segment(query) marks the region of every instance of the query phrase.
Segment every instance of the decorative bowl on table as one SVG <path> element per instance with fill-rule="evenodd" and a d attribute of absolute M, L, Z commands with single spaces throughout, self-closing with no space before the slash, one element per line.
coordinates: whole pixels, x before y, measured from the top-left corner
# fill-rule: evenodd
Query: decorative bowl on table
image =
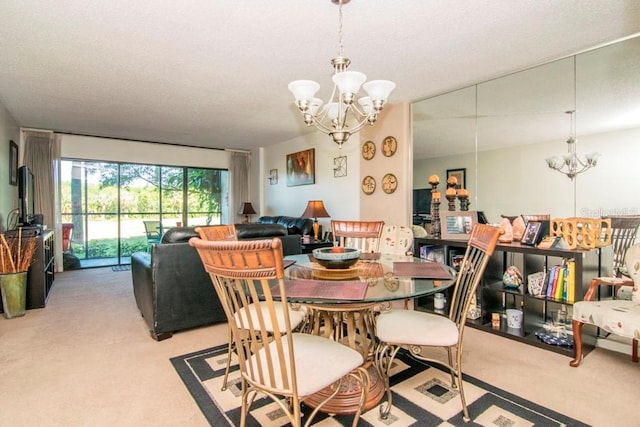
<path fill-rule="evenodd" d="M 313 250 L 312 254 L 318 264 L 328 269 L 347 269 L 357 263 L 360 257 L 360 252 L 358 249 L 346 248 L 342 248 L 338 249 L 334 248 L 319 248 Z"/>

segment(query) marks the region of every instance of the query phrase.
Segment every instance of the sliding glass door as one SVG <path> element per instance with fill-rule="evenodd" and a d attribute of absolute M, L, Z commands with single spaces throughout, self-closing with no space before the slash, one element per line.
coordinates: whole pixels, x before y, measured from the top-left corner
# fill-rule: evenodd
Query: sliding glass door
<path fill-rule="evenodd" d="M 62 163 L 62 222 L 72 229 L 71 243 L 66 257 L 79 260 L 81 267 L 129 264 L 131 253 L 148 250 L 150 245 L 159 241 L 161 235 L 169 228 L 177 226 L 219 224 L 228 219 L 221 214 L 227 211 L 225 202 L 228 198 L 228 174 L 227 170 L 139 164 L 99 162 L 82 160 L 64 159 Z"/>

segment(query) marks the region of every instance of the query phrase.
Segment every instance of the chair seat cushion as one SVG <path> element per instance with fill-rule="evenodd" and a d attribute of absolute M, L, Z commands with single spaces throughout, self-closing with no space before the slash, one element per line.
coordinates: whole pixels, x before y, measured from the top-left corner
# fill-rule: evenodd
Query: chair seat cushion
<path fill-rule="evenodd" d="M 457 344 L 459 334 L 456 324 L 448 318 L 441 315 L 409 310 L 393 310 L 379 314 L 376 325 L 376 336 L 382 341 L 388 343 L 425 346 L 451 346 Z"/>
<path fill-rule="evenodd" d="M 292 334 L 298 391 L 299 396 L 307 396 L 321 390 L 335 382 L 363 364 L 364 358 L 359 352 L 344 345 L 321 336 L 299 333 Z M 274 362 L 274 368 L 275 387 L 279 389 L 285 389 L 281 380 L 281 365 Z M 271 341 L 267 347 L 260 349 L 261 354 L 275 346 L 275 342 Z M 255 367 L 256 361 L 255 355 L 250 357 L 249 364 Z M 288 354 L 287 340 L 283 341 L 285 353 Z M 267 367 L 263 365 L 262 372 L 268 372 Z M 273 349 L 273 355 L 277 350 Z M 260 360 L 264 360 L 264 356 Z"/>
<path fill-rule="evenodd" d="M 258 325 L 257 311 L 263 308 L 265 316 L 265 327 L 267 331 L 272 332 L 274 331 L 272 323 L 267 311 L 266 304 L 262 307 L 258 308 L 255 303 L 249 305 L 247 308 L 252 321 L 252 325 Z M 301 306 L 298 310 L 290 309 L 289 312 L 290 328 L 295 329 L 303 320 L 307 314 L 307 310 L 305 306 Z M 278 325 L 280 325 L 280 332 L 286 332 L 286 325 L 284 321 L 284 317 L 282 305 L 278 304 L 274 304 L 274 309 Z M 243 310 L 240 314 L 236 312 L 234 316 L 236 320 L 236 325 L 240 328 L 248 329 L 249 325 L 247 318 L 246 312 Z"/>
<path fill-rule="evenodd" d="M 608 332 L 627 338 L 640 338 L 640 304 L 636 302 L 628 300 L 605 300 L 601 301 L 584 301 L 576 302 L 573 307 L 573 320 L 597 326 Z"/>

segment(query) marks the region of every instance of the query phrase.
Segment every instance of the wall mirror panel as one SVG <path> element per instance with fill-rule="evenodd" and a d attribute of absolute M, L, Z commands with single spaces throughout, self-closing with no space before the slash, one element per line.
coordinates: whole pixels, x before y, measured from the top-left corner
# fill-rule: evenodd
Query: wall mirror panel
<path fill-rule="evenodd" d="M 483 210 L 491 222 L 498 222 L 501 214 L 510 215 L 549 213 L 553 217 L 583 216 L 594 217 L 610 214 L 640 214 L 640 198 L 633 196 L 633 185 L 640 181 L 640 86 L 640 37 L 635 37 L 460 90 L 418 102 L 413 105 L 414 135 L 414 188 L 428 187 L 427 180 L 432 173 L 446 178 L 446 169 L 465 168 L 472 203 L 470 210 Z M 566 154 L 571 127 L 570 110 L 575 110 L 575 128 L 578 152 L 582 154 L 594 151 L 602 153 L 597 165 L 572 179 L 548 167 L 544 158 Z"/>
<path fill-rule="evenodd" d="M 438 174 L 441 183 L 439 188 L 442 193 L 446 189 L 446 169 L 466 169 L 466 183 L 467 189 L 475 189 L 476 117 L 476 86 L 472 86 L 421 101 L 412 105 L 414 144 L 414 154 L 413 180 L 415 189 L 431 188 L 427 180 L 431 174 Z M 430 216 L 414 216 L 414 223 L 420 224 Z M 470 190 L 473 195 L 475 190 Z"/>

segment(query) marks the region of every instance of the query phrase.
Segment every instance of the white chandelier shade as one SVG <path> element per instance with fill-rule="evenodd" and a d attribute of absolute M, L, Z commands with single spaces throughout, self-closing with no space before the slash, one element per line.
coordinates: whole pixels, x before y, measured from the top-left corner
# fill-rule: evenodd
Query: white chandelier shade
<path fill-rule="evenodd" d="M 596 166 L 601 154 L 597 152 L 590 152 L 583 155 L 579 155 L 576 150 L 575 125 L 575 110 L 565 112 L 571 115 L 570 135 L 566 142 L 568 149 L 568 153 L 561 156 L 555 156 L 546 158 L 545 160 L 550 168 L 562 173 L 572 180 L 579 174 L 591 168 Z"/>
<path fill-rule="evenodd" d="M 339 54 L 330 61 L 335 70 L 332 79 L 334 85 L 332 93 L 326 104 L 315 95 L 320 89 L 320 84 L 311 80 L 297 80 L 289 83 L 288 88 L 293 93 L 297 107 L 300 111 L 307 126 L 314 126 L 321 131 L 330 135 L 334 141 L 341 148 L 351 134 L 356 133 L 366 125 L 372 125 L 376 122 L 378 114 L 383 108 L 395 86 L 394 82 L 387 80 L 373 80 L 366 83 L 366 74 L 356 71 L 346 71 L 350 64 L 350 59 L 342 55 L 342 4 L 349 0 L 331 0 L 339 5 Z M 366 92 L 367 96 L 358 97 L 361 88 Z"/>

